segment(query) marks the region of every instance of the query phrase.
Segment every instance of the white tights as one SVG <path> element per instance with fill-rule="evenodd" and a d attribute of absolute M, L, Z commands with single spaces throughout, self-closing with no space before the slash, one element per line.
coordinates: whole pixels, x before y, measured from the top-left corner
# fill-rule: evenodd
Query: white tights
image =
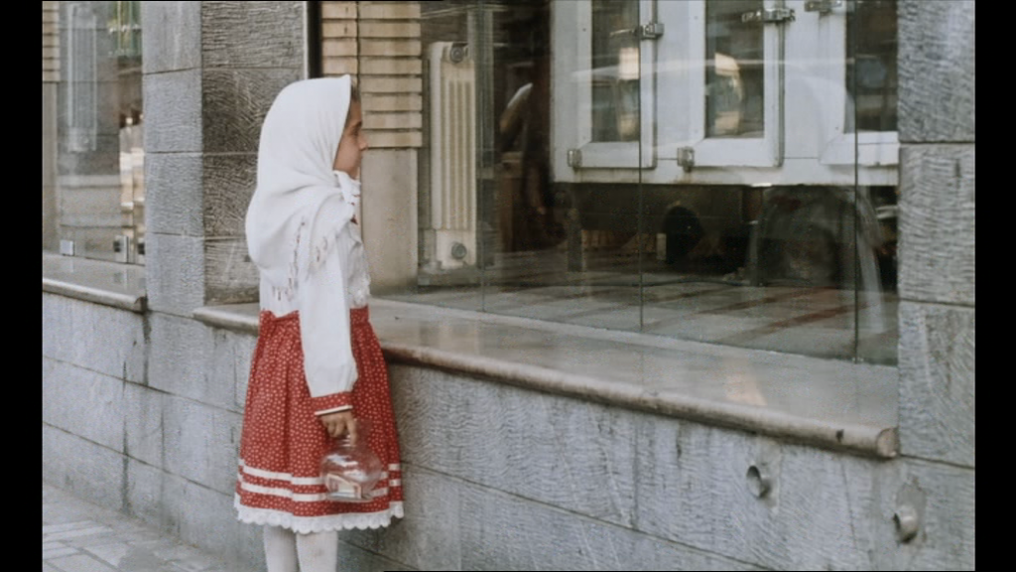
<path fill-rule="evenodd" d="M 297 534 L 290 530 L 280 527 L 265 525 L 264 530 L 264 545 L 268 572 L 337 572 L 338 535 L 337 531 L 331 531 L 307 534 Z"/>

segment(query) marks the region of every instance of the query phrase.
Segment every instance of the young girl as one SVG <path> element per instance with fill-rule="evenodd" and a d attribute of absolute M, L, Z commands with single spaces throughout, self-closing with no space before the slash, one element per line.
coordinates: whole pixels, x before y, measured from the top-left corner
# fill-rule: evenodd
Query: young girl
<path fill-rule="evenodd" d="M 391 404 L 387 373 L 381 350 L 368 319 L 369 276 L 355 213 L 360 194 L 359 171 L 362 152 L 367 148 L 358 93 L 348 76 L 297 81 L 282 90 L 268 112 L 261 131 L 256 188 L 247 213 L 246 226 L 249 254 L 260 270 L 260 333 L 252 361 L 242 434 L 235 504 L 241 522 L 264 525 L 264 541 L 268 572 L 310 572 L 335 572 L 339 529 L 387 527 L 393 517 L 403 517 L 397 434 Z M 376 488 L 386 492 L 369 503 L 344 503 L 327 500 L 319 466 L 333 439 L 345 435 L 357 440 L 357 418 L 369 420 L 371 428 L 365 439 L 388 470 Z"/>

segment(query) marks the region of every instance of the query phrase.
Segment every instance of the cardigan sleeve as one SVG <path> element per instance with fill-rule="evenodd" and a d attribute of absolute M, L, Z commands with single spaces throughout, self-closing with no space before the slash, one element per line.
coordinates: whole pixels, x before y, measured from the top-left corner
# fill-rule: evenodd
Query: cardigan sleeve
<path fill-rule="evenodd" d="M 351 391 L 357 379 L 357 368 L 352 351 L 349 306 L 347 302 L 347 282 L 345 274 L 348 268 L 349 245 L 341 243 L 349 233 L 343 232 L 339 231 L 329 237 L 329 241 L 337 241 L 322 248 L 323 258 L 314 263 L 297 288 L 297 292 L 305 375 L 314 411 L 319 415 L 352 408 Z M 344 202 L 339 213 L 332 211 L 329 215 L 351 218 L 353 206 Z"/>

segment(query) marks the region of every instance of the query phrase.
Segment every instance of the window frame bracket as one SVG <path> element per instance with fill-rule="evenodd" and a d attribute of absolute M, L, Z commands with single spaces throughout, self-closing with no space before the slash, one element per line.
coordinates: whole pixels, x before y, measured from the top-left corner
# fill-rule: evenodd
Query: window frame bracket
<path fill-rule="evenodd" d="M 795 11 L 792 9 L 781 7 L 769 8 L 741 13 L 741 23 L 779 24 L 790 23 L 796 19 Z"/>

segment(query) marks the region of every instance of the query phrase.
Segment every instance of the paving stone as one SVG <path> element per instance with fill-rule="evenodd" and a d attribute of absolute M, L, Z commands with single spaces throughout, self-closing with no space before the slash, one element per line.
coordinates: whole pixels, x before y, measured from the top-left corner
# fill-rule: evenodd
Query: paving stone
<path fill-rule="evenodd" d="M 115 569 L 88 555 L 77 555 L 61 558 L 56 558 L 50 562 L 64 572 L 117 572 Z"/>
<path fill-rule="evenodd" d="M 43 527 L 43 572 L 253 572 L 252 568 L 239 566 L 183 542 L 178 538 L 119 512 L 91 504 L 64 491 L 44 483 L 43 506 L 45 517 Z"/>
<path fill-rule="evenodd" d="M 74 520 L 76 521 L 58 524 L 48 525 L 44 525 L 42 529 L 43 535 L 83 529 L 95 527 L 97 523 L 91 520 Z"/>
<path fill-rule="evenodd" d="M 88 536 L 104 533 L 110 531 L 109 527 L 99 526 L 92 527 L 74 530 L 70 530 L 48 534 L 44 533 L 44 539 L 52 541 L 57 540 L 65 540 L 79 537 Z"/>
<path fill-rule="evenodd" d="M 78 549 L 71 547 L 63 547 L 59 548 L 51 549 L 47 550 L 43 549 L 43 560 L 59 558 L 79 553 Z"/>

